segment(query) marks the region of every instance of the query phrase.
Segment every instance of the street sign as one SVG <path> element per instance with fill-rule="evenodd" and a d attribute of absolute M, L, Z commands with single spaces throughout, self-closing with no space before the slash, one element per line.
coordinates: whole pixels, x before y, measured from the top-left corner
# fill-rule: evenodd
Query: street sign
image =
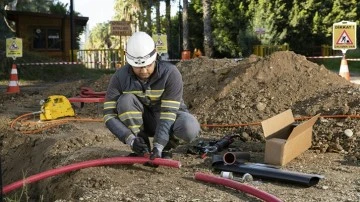
<path fill-rule="evenodd" d="M 22 40 L 21 38 L 17 38 L 13 37 L 14 38 L 7 38 L 6 41 L 6 57 L 13 57 L 11 58 L 16 59 L 18 57 L 22 57 L 23 55 L 23 51 Z"/>
<path fill-rule="evenodd" d="M 131 30 L 130 21 L 110 21 L 110 23 L 111 35 L 126 36 L 130 36 L 131 34 Z"/>
<path fill-rule="evenodd" d="M 255 30 L 256 34 L 260 35 L 265 34 L 265 28 L 256 28 Z"/>
<path fill-rule="evenodd" d="M 341 50 L 356 49 L 357 45 L 356 38 L 356 22 L 342 21 L 341 22 L 335 23 L 333 25 L 333 49 L 336 50 Z"/>
<path fill-rule="evenodd" d="M 161 56 L 161 54 L 165 54 L 168 53 L 167 42 L 167 35 L 161 34 L 156 34 L 158 35 L 153 35 L 152 37 L 155 43 L 157 53 L 158 52 Z"/>

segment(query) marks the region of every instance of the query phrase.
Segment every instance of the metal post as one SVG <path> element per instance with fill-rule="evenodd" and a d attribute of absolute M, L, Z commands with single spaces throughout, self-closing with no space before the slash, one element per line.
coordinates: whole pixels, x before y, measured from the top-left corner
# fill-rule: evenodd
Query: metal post
<path fill-rule="evenodd" d="M 73 52 L 75 44 L 74 43 L 74 30 L 75 32 L 74 27 L 74 11 L 73 0 L 70 0 L 70 33 L 71 37 L 70 35 L 71 45 L 71 54 L 70 59 L 71 57 L 71 62 L 74 62 L 74 54 Z"/>
<path fill-rule="evenodd" d="M 182 44 L 181 40 L 182 34 L 181 36 L 182 31 L 181 26 L 182 28 L 182 20 L 181 15 L 182 17 L 181 12 L 181 1 L 179 0 L 179 4 L 178 8 L 179 6 L 179 10 L 178 14 L 179 13 L 178 17 L 179 19 L 178 18 L 179 28 L 179 33 L 178 31 L 179 37 L 179 45 L 178 43 L 179 47 L 179 53 L 181 57 L 181 45 L 182 47 L 181 43 Z"/>

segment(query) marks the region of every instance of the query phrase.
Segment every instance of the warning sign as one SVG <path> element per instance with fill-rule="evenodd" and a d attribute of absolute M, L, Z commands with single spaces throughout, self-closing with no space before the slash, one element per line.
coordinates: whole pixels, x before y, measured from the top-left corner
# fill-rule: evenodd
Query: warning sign
<path fill-rule="evenodd" d="M 110 21 L 110 29 L 111 35 L 126 36 L 130 36 L 131 34 L 131 28 L 130 21 Z"/>
<path fill-rule="evenodd" d="M 339 50 L 356 49 L 356 22 L 343 21 L 342 22 L 334 23 L 333 26 L 333 49 L 335 50 Z"/>
<path fill-rule="evenodd" d="M 155 43 L 157 52 L 161 55 L 162 54 L 166 54 L 168 52 L 167 45 L 167 36 L 162 34 L 156 34 L 158 35 L 153 35 L 153 37 L 152 37 Z"/>
<path fill-rule="evenodd" d="M 7 38 L 6 41 L 6 57 L 11 57 L 13 58 L 22 57 L 23 53 L 22 44 L 22 40 L 21 38 L 17 38 L 13 37 L 15 38 Z"/>

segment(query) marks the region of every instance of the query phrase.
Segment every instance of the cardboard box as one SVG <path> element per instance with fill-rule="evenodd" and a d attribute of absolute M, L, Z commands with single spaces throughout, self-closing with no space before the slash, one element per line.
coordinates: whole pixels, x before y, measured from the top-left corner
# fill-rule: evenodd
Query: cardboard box
<path fill-rule="evenodd" d="M 306 121 L 305 121 L 298 125 L 295 125 L 295 121 L 291 110 L 290 109 L 266 120 L 261 122 L 262 127 L 266 141 L 264 162 L 269 164 L 282 166 L 286 164 L 310 148 L 312 144 L 312 131 L 314 123 L 316 122 L 320 114 L 317 115 Z"/>

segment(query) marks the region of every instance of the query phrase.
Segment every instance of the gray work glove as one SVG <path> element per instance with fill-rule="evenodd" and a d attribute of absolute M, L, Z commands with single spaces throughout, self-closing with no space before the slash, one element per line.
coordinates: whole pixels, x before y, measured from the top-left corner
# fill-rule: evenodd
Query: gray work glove
<path fill-rule="evenodd" d="M 154 147 L 150 155 L 150 160 L 154 160 L 156 158 L 160 158 L 163 156 L 161 156 L 163 148 L 165 147 L 157 143 L 154 143 Z"/>

